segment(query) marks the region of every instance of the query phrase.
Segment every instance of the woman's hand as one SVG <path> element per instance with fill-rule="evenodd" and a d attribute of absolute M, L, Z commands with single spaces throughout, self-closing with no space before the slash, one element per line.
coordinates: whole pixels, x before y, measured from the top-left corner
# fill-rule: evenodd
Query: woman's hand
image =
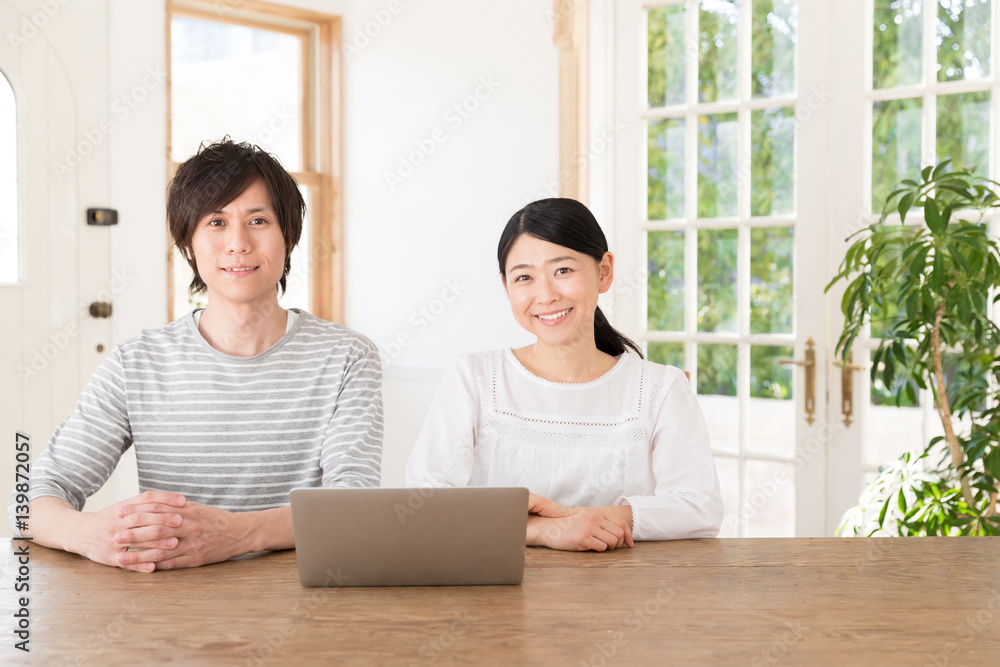
<path fill-rule="evenodd" d="M 569 516 L 575 511 L 540 495 L 534 494 L 529 492 L 528 513 L 538 515 L 545 517 L 564 517 Z"/>
<path fill-rule="evenodd" d="M 602 551 L 633 545 L 630 521 L 631 507 L 621 507 L 572 508 L 570 515 L 552 516 L 529 515 L 526 544 L 530 546 L 546 546 L 553 549 L 573 551 L 593 550 Z M 629 511 L 629 518 L 625 517 L 622 509 Z"/>

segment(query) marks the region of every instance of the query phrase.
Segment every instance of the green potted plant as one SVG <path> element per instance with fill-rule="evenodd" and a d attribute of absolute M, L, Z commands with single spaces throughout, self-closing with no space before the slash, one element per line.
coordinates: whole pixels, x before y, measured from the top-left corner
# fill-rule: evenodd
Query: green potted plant
<path fill-rule="evenodd" d="M 1000 251 L 983 218 L 990 209 L 1000 207 L 1000 184 L 962 170 L 950 171 L 948 160 L 922 170 L 918 180 L 903 180 L 888 197 L 879 221 L 847 238 L 852 242 L 836 275 L 826 289 L 842 280 L 847 283 L 841 306 L 846 321 L 836 349 L 846 362 L 854 343 L 869 324 L 880 341 L 872 356 L 872 381 L 880 376 L 885 387 L 893 388 L 896 401 L 916 402 L 916 387 L 931 390 L 944 433 L 884 467 L 875 482 L 862 493 L 858 506 L 845 513 L 839 534 L 958 535 L 999 535 L 1000 527 L 997 504 L 1000 457 L 1000 333 L 990 316 L 991 307 L 1000 299 Z M 923 224 L 907 224 L 907 214 L 914 209 L 923 209 Z"/>

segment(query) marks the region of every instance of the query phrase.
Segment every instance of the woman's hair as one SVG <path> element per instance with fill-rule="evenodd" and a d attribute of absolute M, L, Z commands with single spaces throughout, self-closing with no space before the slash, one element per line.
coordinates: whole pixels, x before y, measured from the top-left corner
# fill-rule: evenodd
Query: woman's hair
<path fill-rule="evenodd" d="M 608 249 L 607 240 L 596 219 L 585 205 L 573 199 L 561 198 L 549 198 L 530 203 L 512 216 L 501 234 L 497 252 L 500 274 L 506 278 L 506 265 L 508 256 L 517 239 L 524 234 L 588 255 L 600 263 Z M 630 349 L 643 358 L 640 346 L 613 328 L 598 306 L 594 316 L 595 340 L 598 349 L 613 356 L 618 356 Z"/>
<path fill-rule="evenodd" d="M 280 164 L 276 158 L 259 147 L 248 143 L 235 143 L 227 136 L 221 141 L 200 147 L 198 153 L 180 165 L 168 189 L 167 208 L 168 228 L 174 244 L 186 258 L 194 273 L 194 277 L 189 288 L 191 294 L 202 292 L 207 287 L 198 272 L 191 244 L 192 237 L 199 221 L 205 216 L 221 209 L 239 196 L 259 179 L 264 183 L 285 242 L 285 257 L 284 268 L 279 284 L 283 294 L 290 269 L 290 257 L 301 236 L 306 206 L 295 180 Z"/>

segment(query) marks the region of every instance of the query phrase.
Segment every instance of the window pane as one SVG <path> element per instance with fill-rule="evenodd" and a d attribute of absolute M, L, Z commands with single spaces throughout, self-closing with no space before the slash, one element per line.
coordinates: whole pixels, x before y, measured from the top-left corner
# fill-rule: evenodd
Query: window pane
<path fill-rule="evenodd" d="M 712 102 L 736 99 L 738 95 L 738 47 L 739 0 L 713 0 L 700 3 L 699 22 L 699 101 Z"/>
<path fill-rule="evenodd" d="M 923 48 L 922 7 L 924 0 L 875 0 L 874 20 L 873 69 L 873 88 L 887 88 L 921 83 L 922 78 Z"/>
<path fill-rule="evenodd" d="M 937 99 L 937 158 L 939 162 L 948 158 L 952 159 L 952 170 L 975 169 L 981 175 L 989 174 L 989 149 L 991 118 L 991 104 L 989 91 L 940 96 Z"/>
<path fill-rule="evenodd" d="M 795 93 L 795 47 L 797 40 L 797 0 L 754 0 L 752 7 L 752 84 L 754 97 L 770 97 Z"/>
<path fill-rule="evenodd" d="M 647 23 L 648 37 L 648 103 L 650 107 L 657 107 L 684 103 L 686 83 L 685 32 L 685 16 L 684 5 L 675 5 L 648 9 Z"/>
<path fill-rule="evenodd" d="M 19 209 L 18 188 L 17 129 L 16 104 L 12 88 L 4 75 L 0 72 L 0 283 L 17 283 L 20 278 Z"/>
<path fill-rule="evenodd" d="M 792 458 L 795 454 L 795 405 L 792 388 L 793 376 L 792 368 L 778 363 L 779 359 L 793 359 L 794 350 L 793 346 L 750 346 L 751 361 L 749 411 L 752 417 L 749 421 L 748 447 L 752 452 Z"/>
<path fill-rule="evenodd" d="M 750 333 L 793 333 L 793 273 L 794 229 L 790 227 L 751 228 Z"/>
<path fill-rule="evenodd" d="M 311 264 L 309 249 L 311 241 L 310 236 L 311 227 L 310 218 L 311 203 L 309 188 L 301 184 L 299 188 L 303 198 L 307 205 L 300 241 L 293 250 L 290 259 L 291 268 L 286 280 L 286 289 L 279 299 L 279 303 L 283 309 L 298 308 L 304 311 L 311 311 L 309 277 L 313 268 Z"/>
<path fill-rule="evenodd" d="M 990 74 L 992 68 L 991 43 L 991 0 L 940 0 L 937 15 L 937 81 L 982 79 Z"/>
<path fill-rule="evenodd" d="M 648 125 L 647 184 L 647 219 L 655 220 L 684 218 L 685 192 L 684 184 L 685 124 L 684 119 L 666 119 L 658 121 L 651 121 Z"/>
<path fill-rule="evenodd" d="M 648 330 L 671 331 L 684 331 L 684 256 L 685 232 L 676 232 L 649 232 L 647 242 L 648 264 L 647 323 Z"/>
<path fill-rule="evenodd" d="M 710 443 L 715 450 L 732 453 L 739 453 L 739 408 L 736 396 L 737 374 L 737 345 L 721 345 L 699 344 L 697 351 L 697 382 L 698 402 L 702 409 L 708 426 Z"/>
<path fill-rule="evenodd" d="M 794 157 L 795 119 L 793 108 L 774 108 L 751 112 L 751 144 L 752 148 L 751 179 L 751 216 L 761 216 L 790 214 L 794 212 Z"/>
<path fill-rule="evenodd" d="M 737 332 L 737 327 L 737 230 L 698 230 L 698 332 Z"/>
<path fill-rule="evenodd" d="M 685 348 L 684 343 L 664 343 L 660 342 L 654 343 L 650 342 L 647 348 L 647 356 L 650 361 L 683 369 L 685 361 Z"/>
<path fill-rule="evenodd" d="M 865 435 L 865 462 L 872 466 L 879 466 L 896 459 L 906 451 L 921 451 L 928 442 L 924 440 L 923 425 L 923 413 L 921 407 L 898 407 L 873 404 L 869 409 L 867 433 Z"/>
<path fill-rule="evenodd" d="M 697 354 L 698 362 L 698 375 L 697 390 L 699 395 L 716 395 L 733 397 L 737 396 L 737 346 L 725 344 L 699 344 Z M 728 415 L 727 419 L 735 421 L 737 413 L 733 412 Z"/>
<path fill-rule="evenodd" d="M 921 165 L 922 99 L 918 98 L 874 102 L 873 109 L 872 201 L 873 212 L 881 212 L 886 199 L 895 185 L 905 178 L 912 178 L 919 172 Z"/>
<path fill-rule="evenodd" d="M 293 172 L 302 171 L 301 40 L 296 36 L 270 31 L 185 17 L 174 17 L 171 22 L 171 78 L 172 158 L 179 163 L 197 152 L 198 146 L 204 141 L 215 141 L 228 134 L 235 141 L 249 141 L 277 155 L 285 168 Z"/>
<path fill-rule="evenodd" d="M 795 501 L 794 464 L 748 460 L 745 469 L 745 505 L 744 509 L 747 519 L 746 537 L 794 537 L 795 521 Z"/>
<path fill-rule="evenodd" d="M 737 216 L 737 188 L 738 176 L 737 157 L 738 135 L 738 115 L 733 113 L 699 117 L 698 192 L 698 218 Z"/>

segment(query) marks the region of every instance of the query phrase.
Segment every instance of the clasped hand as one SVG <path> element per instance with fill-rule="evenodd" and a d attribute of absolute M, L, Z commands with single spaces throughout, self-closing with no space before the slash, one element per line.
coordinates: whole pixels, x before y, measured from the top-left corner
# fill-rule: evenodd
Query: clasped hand
<path fill-rule="evenodd" d="M 527 534 L 527 545 L 532 546 L 546 546 L 553 549 L 576 551 L 592 550 L 601 551 L 633 545 L 631 525 L 625 514 L 632 512 L 629 506 L 613 507 L 583 507 L 569 508 L 536 494 L 529 494 L 529 514 Z"/>
<path fill-rule="evenodd" d="M 188 501 L 180 494 L 161 491 L 147 491 L 132 498 L 119 502 L 92 515 L 93 526 L 86 544 L 80 553 L 97 562 L 141 572 L 198 566 L 223 561 L 246 552 L 245 543 L 248 534 L 237 515 L 220 509 Z"/>

